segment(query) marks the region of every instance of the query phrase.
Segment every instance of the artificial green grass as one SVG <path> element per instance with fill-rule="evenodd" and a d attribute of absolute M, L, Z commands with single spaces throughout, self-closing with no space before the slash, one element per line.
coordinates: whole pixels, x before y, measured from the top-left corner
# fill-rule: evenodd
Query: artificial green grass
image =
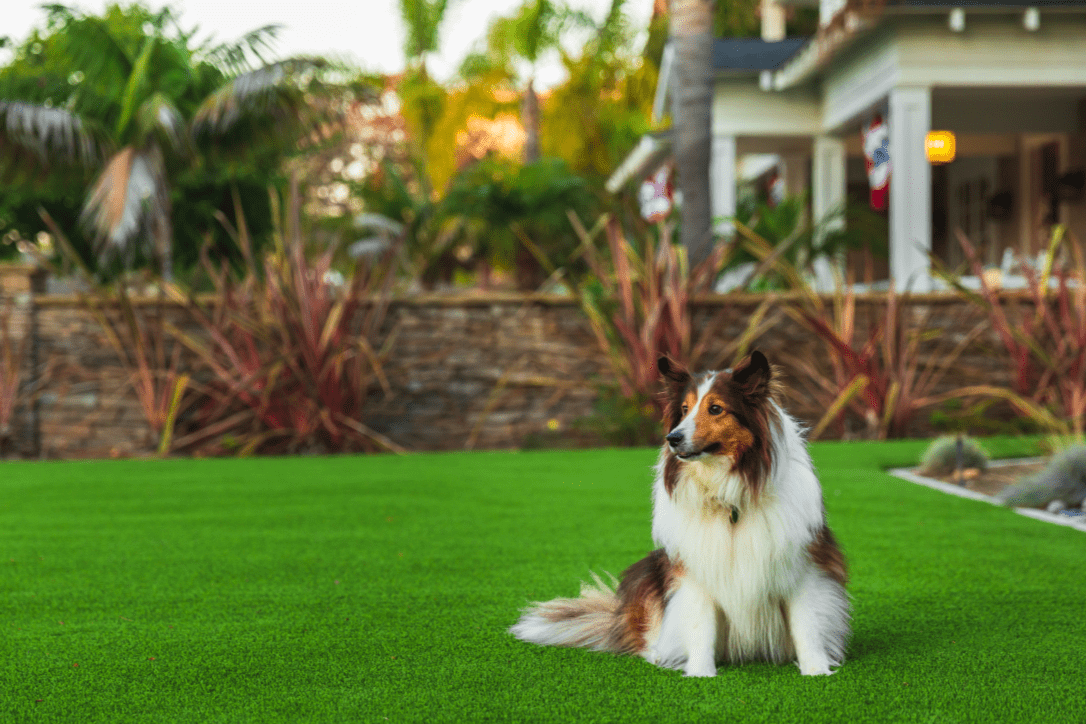
<path fill-rule="evenodd" d="M 631 657 L 523 644 L 505 633 L 527 601 L 574 594 L 590 570 L 619 572 L 650 550 L 650 450 L 448 454 L 388 457 L 13 463 L 0 466 L 0 721 L 82 722 L 191 721 L 620 721 L 929 722 L 1082 721 L 1086 630 L 1083 534 L 900 481 L 879 468 L 916 463 L 926 443 L 828 443 L 814 446 L 830 521 L 849 559 L 855 631 L 845 665 L 832 677 L 801 678 L 795 665 L 752 664 L 721 668 L 716 679 L 687 679 Z M 996 443 L 995 454 L 1029 454 L 1021 442 Z"/>

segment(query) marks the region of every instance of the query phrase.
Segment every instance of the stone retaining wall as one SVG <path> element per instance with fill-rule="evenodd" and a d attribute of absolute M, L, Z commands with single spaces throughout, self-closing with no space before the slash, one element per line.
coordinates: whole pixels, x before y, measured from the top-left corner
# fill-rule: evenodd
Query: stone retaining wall
<path fill-rule="evenodd" d="M 385 369 L 392 393 L 374 390 L 364 422 L 406 448 L 414 450 L 500 449 L 521 447 L 531 436 L 558 437 L 592 412 L 598 383 L 608 381 L 608 366 L 576 302 L 567 297 L 505 294 L 488 296 L 426 297 L 393 301 L 382 334 L 394 336 Z M 7 452 L 22 457 L 67 458 L 150 454 L 156 446 L 127 372 L 103 332 L 100 322 L 77 298 L 41 295 L 30 269 L 0 265 L 0 300 L 15 299 L 12 327 L 17 338 L 31 334 L 23 364 L 23 400 L 16 413 Z M 829 361 L 823 345 L 783 312 L 783 305 L 773 301 L 767 311 L 772 327 L 752 342 L 782 368 L 788 387 L 788 406 L 796 416 L 810 423 L 818 419 L 824 408 L 802 369 L 805 363 L 827 371 Z M 700 366 L 727 365 L 723 347 L 740 335 L 765 296 L 733 296 L 699 299 L 694 306 L 695 329 L 710 336 Z M 977 383 L 1009 384 L 1011 368 L 997 339 L 986 326 L 940 385 L 941 390 Z M 927 295 L 910 300 L 909 312 L 952 339 L 962 339 L 984 317 L 952 295 Z M 856 328 L 861 339 L 884 306 L 884 297 L 871 294 L 858 300 Z M 927 412 L 919 414 L 909 432 L 918 435 L 932 434 Z M 164 310 L 175 324 L 195 330 L 178 306 Z M 941 342 L 930 340 L 920 354 L 934 354 Z M 848 422 L 856 430 L 862 421 Z"/>

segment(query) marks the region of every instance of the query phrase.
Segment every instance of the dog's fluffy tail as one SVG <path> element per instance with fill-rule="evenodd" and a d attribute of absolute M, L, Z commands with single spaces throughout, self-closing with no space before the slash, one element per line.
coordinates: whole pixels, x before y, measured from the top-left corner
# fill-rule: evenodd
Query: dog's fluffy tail
<path fill-rule="evenodd" d="M 518 622 L 508 630 L 521 640 L 544 645 L 584 647 L 599 651 L 623 652 L 619 634 L 620 620 L 620 600 L 615 591 L 615 580 L 612 575 L 612 584 L 605 583 L 593 572 L 594 583 L 582 583 L 580 596 L 576 598 L 560 598 L 545 602 L 536 602 L 524 609 Z"/>

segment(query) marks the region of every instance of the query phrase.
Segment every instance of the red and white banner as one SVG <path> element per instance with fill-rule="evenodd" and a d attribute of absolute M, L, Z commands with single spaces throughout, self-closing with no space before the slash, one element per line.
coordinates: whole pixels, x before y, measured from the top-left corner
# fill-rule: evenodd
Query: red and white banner
<path fill-rule="evenodd" d="M 889 152 L 889 139 L 888 126 L 879 115 L 875 115 L 871 123 L 866 127 L 862 129 L 863 146 L 870 187 L 870 199 L 871 207 L 876 210 L 884 210 L 887 206 L 891 169 L 891 162 Z"/>

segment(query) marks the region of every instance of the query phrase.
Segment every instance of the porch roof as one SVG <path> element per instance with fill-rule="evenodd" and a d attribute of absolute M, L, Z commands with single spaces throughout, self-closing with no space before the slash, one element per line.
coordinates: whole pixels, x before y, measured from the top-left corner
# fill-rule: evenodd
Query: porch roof
<path fill-rule="evenodd" d="M 758 71 L 775 69 L 794 55 L 810 38 L 804 37 L 796 37 L 772 42 L 766 41 L 759 38 L 720 38 L 714 40 L 712 54 L 713 68 L 718 71 Z"/>

